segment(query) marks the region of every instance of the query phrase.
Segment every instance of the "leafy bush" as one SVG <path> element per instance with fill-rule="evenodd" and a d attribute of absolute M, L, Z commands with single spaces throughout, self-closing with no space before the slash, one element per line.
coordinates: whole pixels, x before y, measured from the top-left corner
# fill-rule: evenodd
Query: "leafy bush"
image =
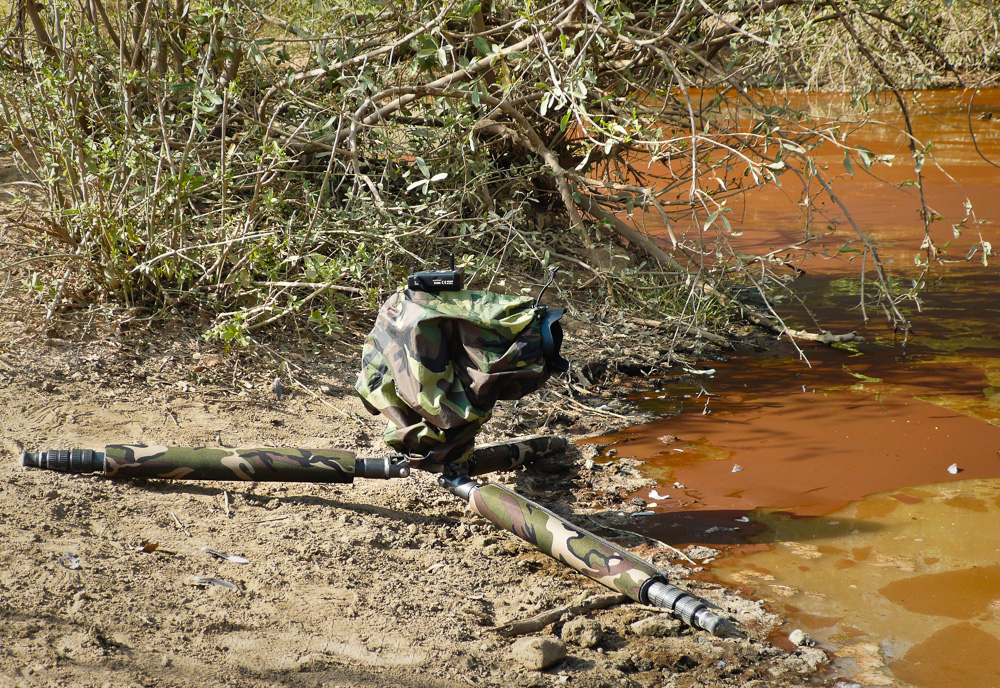
<path fill-rule="evenodd" d="M 728 200 L 784 175 L 816 178 L 809 150 L 820 137 L 840 142 L 834 124 L 812 125 L 785 107 L 767 104 L 749 87 L 818 77 L 799 73 L 826 25 L 849 35 L 853 25 L 900 59 L 895 74 L 943 73 L 954 66 L 926 41 L 955 33 L 929 22 L 919 3 L 707 2 L 624 3 L 607 0 L 547 4 L 475 0 L 261 5 L 251 0 L 120 3 L 18 0 L 3 32 L 0 92 L 4 133 L 46 195 L 37 211 L 37 236 L 70 256 L 78 293 L 148 307 L 188 303 L 217 314 L 211 335 L 242 342 L 256 329 L 291 321 L 332 333 L 361 308 L 371 308 L 415 267 L 442 265 L 450 252 L 479 285 L 537 287 L 545 275 L 539 266 L 563 265 L 565 281 L 596 306 L 696 325 L 719 304 L 733 305 L 725 284 L 740 279 L 764 295 L 767 286 L 745 269 L 751 262 L 728 247 Z M 630 222 L 634 210 L 662 219 L 664 236 L 655 241 Z M 882 272 L 878 289 L 869 291 L 903 321 Z M 57 269 L 41 276 L 58 301 L 66 282 Z M 877 248 L 862 237 L 867 254 L 878 265 Z M 775 70 L 776 59 L 786 57 L 788 68 Z"/>

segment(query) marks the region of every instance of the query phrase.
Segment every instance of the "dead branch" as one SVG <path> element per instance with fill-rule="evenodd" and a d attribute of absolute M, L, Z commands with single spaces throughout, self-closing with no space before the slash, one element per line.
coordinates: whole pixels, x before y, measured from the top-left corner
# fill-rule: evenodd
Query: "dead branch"
<path fill-rule="evenodd" d="M 627 602 L 628 598 L 621 594 L 608 594 L 586 599 L 580 599 L 572 603 L 543 612 L 527 619 L 512 622 L 490 629 L 505 637 L 512 637 L 540 631 L 549 625 L 565 618 L 570 618 Z"/>

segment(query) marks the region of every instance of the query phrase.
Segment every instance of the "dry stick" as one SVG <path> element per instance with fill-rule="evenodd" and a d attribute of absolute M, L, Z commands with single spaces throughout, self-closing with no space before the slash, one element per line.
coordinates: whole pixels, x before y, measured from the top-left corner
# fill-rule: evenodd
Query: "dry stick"
<path fill-rule="evenodd" d="M 872 261 L 878 277 L 877 281 L 890 305 L 895 320 L 894 325 L 902 325 L 904 332 L 904 337 L 908 335 L 909 329 L 909 323 L 899 311 L 892 297 L 888 284 L 888 279 L 885 274 L 882 262 L 874 245 L 865 235 L 857 224 L 845 205 L 818 171 L 816 169 L 815 177 L 824 188 L 829 197 L 836 203 L 847 218 L 853 229 L 872 256 Z"/>
<path fill-rule="evenodd" d="M 197 130 L 196 124 L 200 121 L 196 112 L 192 118 L 189 133 L 183 151 L 179 168 L 182 174 L 188 169 L 187 165 L 194 141 L 194 137 Z M 212 53 L 212 49 L 206 49 L 204 61 L 200 68 L 200 75 L 196 91 L 199 92 L 204 88 L 207 75 L 209 74 L 209 66 L 211 61 Z M 176 226 L 182 228 L 184 226 L 181 220 L 183 194 L 178 194 L 174 209 Z M 180 238 L 183 245 L 186 236 L 182 229 Z M 178 248 L 176 245 L 170 248 Z"/>
<path fill-rule="evenodd" d="M 329 179 L 332 173 L 332 169 L 336 153 L 336 147 L 330 153 L 328 162 L 321 185 L 320 185 L 316 203 L 307 229 L 303 238 L 303 245 L 311 236 L 314 228 L 324 199 L 324 194 L 329 183 Z M 344 118 L 343 113 L 338 119 L 337 136 L 341 131 L 343 126 Z"/>
<path fill-rule="evenodd" d="M 868 252 L 866 247 L 862 254 L 861 275 L 859 289 L 859 302 L 863 319 L 863 321 L 867 323 L 868 319 L 865 302 L 865 284 L 867 268 L 867 258 Z"/>
<path fill-rule="evenodd" d="M 335 411 L 345 418 L 351 420 L 355 420 L 351 415 L 327 402 L 303 384 L 293 377 L 289 376 L 293 384 L 295 384 L 309 394 L 314 398 L 326 406 Z"/>
<path fill-rule="evenodd" d="M 138 67 L 139 61 L 142 56 L 142 41 L 147 31 L 153 5 L 155 4 L 154 0 L 146 0 L 146 6 L 141 24 L 135 36 L 135 43 L 132 57 L 130 63 L 134 70 Z"/>
<path fill-rule="evenodd" d="M 602 609 L 627 602 L 629 598 L 621 594 L 608 594 L 588 599 L 581 599 L 570 604 L 543 612 L 530 618 L 511 622 L 490 629 L 505 637 L 509 637 L 536 632 L 559 620 L 565 615 L 578 616 L 598 609 Z"/>
<path fill-rule="evenodd" d="M 610 225 L 614 232 L 639 247 L 661 264 L 687 274 L 687 270 L 661 248 L 652 238 L 641 233 L 616 216 L 603 210 L 593 196 L 587 195 L 581 199 L 580 208 L 602 222 L 602 227 Z"/>
<path fill-rule="evenodd" d="M 47 310 L 45 317 L 46 321 L 51 319 L 55 313 L 59 302 L 61 299 L 65 286 L 70 274 L 71 269 L 67 267 L 59 283 L 58 289 Z"/>
<path fill-rule="evenodd" d="M 314 283 L 304 282 L 264 281 L 253 281 L 250 285 L 258 287 L 299 288 L 325 289 L 363 295 L 367 293 L 364 289 L 328 282 L 318 282 Z"/>
<path fill-rule="evenodd" d="M 40 15 L 38 7 L 34 0 L 24 0 L 24 8 L 29 17 L 35 31 L 37 39 L 44 49 L 47 54 L 52 58 L 57 58 L 58 54 L 52 44 L 44 21 Z"/>
<path fill-rule="evenodd" d="M 258 524 L 262 524 L 274 522 L 281 521 L 289 519 L 289 516 L 280 516 L 276 517 L 259 520 L 253 520 L 247 521 L 247 523 Z"/>
<path fill-rule="evenodd" d="M 704 339 L 723 348 L 735 348 L 731 341 L 721 336 L 699 327 L 685 322 L 680 318 L 668 316 L 663 320 L 656 320 L 633 317 L 628 318 L 629 321 L 643 326 L 659 329 L 667 329 L 672 327 L 680 333 L 682 330 L 684 334 L 692 333 L 697 337 Z"/>
<path fill-rule="evenodd" d="M 972 124 L 972 109 L 974 100 L 982 85 L 983 78 L 982 77 L 973 90 L 968 103 L 967 112 L 968 130 L 976 151 L 980 158 L 992 166 L 1000 168 L 1000 165 L 987 157 L 980 148 Z"/>
<path fill-rule="evenodd" d="M 220 157 L 221 191 L 220 224 L 221 231 L 225 232 L 226 224 L 226 211 L 228 203 L 228 190 L 226 145 L 228 117 L 228 110 L 229 100 L 228 96 L 229 88 L 223 90 L 223 98 L 221 118 Z M 221 283 L 221 276 L 223 262 L 217 261 L 208 272 L 214 272 L 218 270 Z"/>
<path fill-rule="evenodd" d="M 170 514 L 174 521 L 176 526 L 189 537 L 191 537 L 191 533 L 187 530 L 177 517 L 174 512 L 171 511 Z"/>
<path fill-rule="evenodd" d="M 9 101 L 6 93 L 0 92 L 0 104 L 3 110 L 2 118 L 12 146 L 18 153 L 20 158 L 28 167 L 34 177 L 39 178 L 39 158 L 35 154 L 35 149 L 29 132 L 22 119 L 20 110 L 13 99 Z M 16 122 L 16 127 L 10 126 L 12 115 Z M 24 138 L 23 142 L 17 132 L 21 132 Z"/>
<path fill-rule="evenodd" d="M 264 155 L 261 155 L 254 176 L 255 180 L 252 199 L 244 221 L 240 230 L 245 236 L 255 215 L 261 189 L 263 185 L 265 172 L 264 167 Z M 213 274 L 218 274 L 220 279 L 216 286 L 222 286 L 221 277 L 221 267 L 228 258 L 234 243 L 242 238 L 238 236 L 227 242 L 214 264 L 199 280 L 199 284 L 203 283 Z M 274 114 L 271 121 L 265 130 L 260 150 L 266 150 L 274 120 L 280 111 L 280 107 Z M 240 259 L 235 266 L 230 269 L 230 274 L 237 274 L 244 263 L 248 262 L 254 254 L 249 252 Z"/>
<path fill-rule="evenodd" d="M 907 145 L 916 164 L 921 154 L 917 151 L 916 143 L 908 108 L 897 86 L 885 71 L 880 62 L 860 39 L 846 14 L 834 3 L 834 7 L 844 27 L 850 34 L 859 50 L 876 70 L 887 86 L 891 89 L 903 115 L 907 134 Z M 928 259 L 936 257 L 937 251 L 931 239 L 930 228 L 930 212 L 925 197 L 921 165 L 915 164 L 914 168 L 921 207 L 920 214 L 924 224 Z M 898 313 L 893 305 L 894 314 Z"/>
<path fill-rule="evenodd" d="M 748 269 L 747 276 L 754 285 L 761 297 L 767 309 L 778 323 L 787 330 L 787 326 L 768 300 L 762 285 L 766 278 L 766 267 L 762 261 L 761 266 L 761 283 L 755 282 Z M 801 360 L 805 362 L 808 367 L 812 368 L 811 363 L 803 350 L 798 345 L 794 338 L 789 337 L 790 341 L 797 352 Z"/>
<path fill-rule="evenodd" d="M 120 40 L 109 19 L 104 6 L 101 0 L 90 0 L 93 7 L 95 7 L 108 33 L 110 41 L 114 44 L 119 44 Z"/>
<path fill-rule="evenodd" d="M 385 203 L 371 178 L 366 174 L 361 171 L 357 142 L 357 138 L 358 122 L 356 118 L 352 118 L 348 133 L 348 137 L 350 157 L 355 176 L 355 180 L 360 179 L 364 182 L 372 194 L 378 208 L 385 209 Z M 356 84 L 360 81 L 360 76 L 367 64 L 367 60 L 362 63 Z M 333 155 L 333 151 L 331 151 L 330 161 L 332 165 Z"/>
<path fill-rule="evenodd" d="M 587 406 L 555 391 L 550 388 L 549 392 L 554 395 L 569 402 L 571 405 L 584 412 L 615 417 L 623 420 L 630 421 L 633 419 L 608 411 L 604 411 L 599 409 Z"/>
<path fill-rule="evenodd" d="M 262 12 L 260 15 L 264 21 L 270 23 L 287 32 L 292 34 L 302 41 L 318 41 L 325 39 L 319 38 L 307 31 L 281 18 L 272 16 Z"/>
<path fill-rule="evenodd" d="M 286 316 L 291 310 L 279 310 L 279 312 L 265 321 L 256 323 L 246 328 L 248 332 L 260 329 Z M 320 283 L 320 286 L 315 291 L 300 302 L 299 307 L 303 306 L 320 295 L 339 286 L 331 283 Z M 290 286 L 281 287 L 283 293 Z M 284 284 L 298 286 L 297 283 L 286 283 Z"/>

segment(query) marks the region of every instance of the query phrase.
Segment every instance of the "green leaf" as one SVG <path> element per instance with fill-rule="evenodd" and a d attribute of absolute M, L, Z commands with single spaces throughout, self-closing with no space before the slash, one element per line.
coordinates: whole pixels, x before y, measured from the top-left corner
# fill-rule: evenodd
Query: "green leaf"
<path fill-rule="evenodd" d="M 200 94 L 208 100 L 214 105 L 222 105 L 223 99 L 219 95 L 214 92 L 210 90 L 205 88 L 200 88 Z"/>
<path fill-rule="evenodd" d="M 458 12 L 459 16 L 467 19 L 473 16 L 479 10 L 481 6 L 478 0 L 467 0 L 462 5 Z"/>
<path fill-rule="evenodd" d="M 490 47 L 485 38 L 481 36 L 477 36 L 474 40 L 474 45 L 481 55 L 486 56 L 490 55 Z"/>

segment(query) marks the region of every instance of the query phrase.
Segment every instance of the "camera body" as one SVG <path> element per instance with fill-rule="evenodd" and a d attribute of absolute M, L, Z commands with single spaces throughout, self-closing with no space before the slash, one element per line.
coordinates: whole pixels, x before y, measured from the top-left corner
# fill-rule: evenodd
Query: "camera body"
<path fill-rule="evenodd" d="M 463 277 L 461 273 L 455 270 L 445 271 L 423 271 L 411 274 L 407 279 L 407 286 L 408 290 L 435 293 L 446 291 L 455 291 L 463 289 Z"/>

